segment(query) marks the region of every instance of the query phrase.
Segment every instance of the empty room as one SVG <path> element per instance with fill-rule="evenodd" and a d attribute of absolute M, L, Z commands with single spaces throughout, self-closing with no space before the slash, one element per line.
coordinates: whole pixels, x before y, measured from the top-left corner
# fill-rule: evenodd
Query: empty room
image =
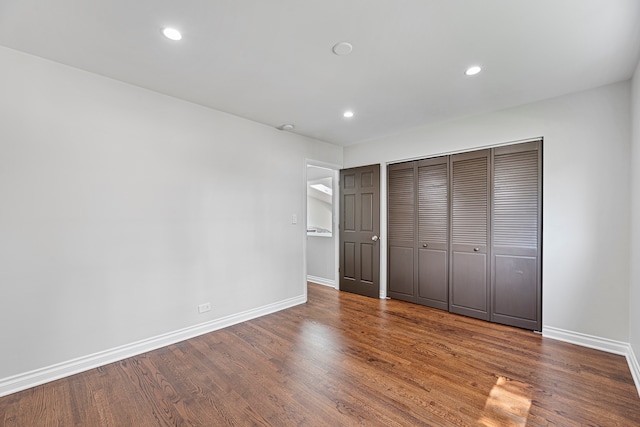
<path fill-rule="evenodd" d="M 0 0 L 0 426 L 296 426 L 525 426 L 640 426 L 640 2 L 636 0 L 324 0 L 60 1 Z"/>

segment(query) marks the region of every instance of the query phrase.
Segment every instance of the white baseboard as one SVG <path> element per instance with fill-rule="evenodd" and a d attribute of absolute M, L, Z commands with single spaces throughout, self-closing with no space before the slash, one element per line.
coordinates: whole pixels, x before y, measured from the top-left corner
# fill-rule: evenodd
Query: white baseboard
<path fill-rule="evenodd" d="M 0 379 L 0 397 L 85 371 L 163 347 L 201 335 L 304 303 L 306 302 L 303 295 L 286 300 L 186 328 L 86 356 L 5 378 Z"/>
<path fill-rule="evenodd" d="M 542 333 L 544 337 L 566 342 L 615 354 L 622 355 L 627 355 L 629 344 L 622 342 L 599 337 L 547 326 L 543 326 L 543 330 Z"/>
<path fill-rule="evenodd" d="M 637 390 L 640 397 L 640 366 L 631 346 L 629 343 L 622 342 L 594 336 L 547 326 L 543 326 L 542 334 L 545 338 L 549 338 L 570 343 L 611 353 L 625 356 Z"/>
<path fill-rule="evenodd" d="M 286 300 L 215 320 L 111 349 L 14 376 L 0 379 L 0 397 L 85 371 L 134 356 L 246 321 L 301 304 L 306 302 L 303 295 Z M 552 327 L 543 326 L 543 337 L 562 341 L 615 354 L 624 355 L 628 364 L 639 395 L 640 395 L 640 364 L 630 344 Z M 325 279 L 308 276 L 308 281 L 328 286 L 334 286 L 334 282 Z"/>
<path fill-rule="evenodd" d="M 336 288 L 335 280 L 332 280 L 315 276 L 309 275 L 307 275 L 307 281 L 322 285 L 331 287 Z"/>
<path fill-rule="evenodd" d="M 639 397 L 640 395 L 640 365 L 639 361 L 634 352 L 632 347 L 629 345 L 629 351 L 626 356 L 632 376 L 638 392 Z"/>

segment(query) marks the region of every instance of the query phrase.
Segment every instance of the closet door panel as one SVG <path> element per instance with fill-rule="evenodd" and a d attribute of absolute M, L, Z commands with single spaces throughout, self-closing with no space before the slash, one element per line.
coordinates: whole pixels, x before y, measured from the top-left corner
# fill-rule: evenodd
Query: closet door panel
<path fill-rule="evenodd" d="M 414 278 L 413 271 L 414 267 L 413 258 L 413 249 L 408 247 L 390 247 L 389 256 L 389 290 L 393 292 L 393 298 L 413 301 L 414 291 Z"/>
<path fill-rule="evenodd" d="M 415 194 L 415 162 L 390 165 L 388 169 L 388 264 L 388 291 L 389 297 L 406 301 L 416 302 L 415 279 L 415 217 L 416 213 Z"/>
<path fill-rule="evenodd" d="M 453 263 L 454 267 L 452 277 L 451 299 L 458 311 L 451 311 L 456 312 L 467 311 L 463 314 L 469 315 L 478 314 L 474 317 L 485 317 L 488 310 L 487 302 L 488 298 L 488 290 L 486 278 L 486 254 L 481 254 L 465 252 L 459 252 L 453 251 Z"/>
<path fill-rule="evenodd" d="M 451 274 L 449 311 L 486 320 L 490 318 L 488 243 L 489 231 L 489 191 L 490 187 L 489 172 L 489 149 L 451 156 Z"/>
<path fill-rule="evenodd" d="M 448 310 L 448 254 L 446 250 L 419 249 L 419 282 L 418 297 L 421 304 L 444 310 Z"/>
<path fill-rule="evenodd" d="M 540 141 L 497 148 L 494 151 L 493 197 L 493 238 L 492 257 L 492 321 L 534 330 L 541 330 L 541 306 L 540 247 L 541 183 L 541 152 Z"/>
<path fill-rule="evenodd" d="M 536 287 L 532 286 L 535 281 L 537 267 L 536 266 L 536 257 L 529 257 L 509 255 L 495 255 L 494 262 L 494 286 L 493 290 L 494 298 L 493 313 L 513 318 L 528 319 L 535 319 L 537 315 L 535 302 L 537 298 L 536 291 Z"/>
<path fill-rule="evenodd" d="M 417 214 L 418 240 L 418 288 L 417 303 L 440 309 L 448 310 L 448 285 L 449 191 L 449 164 L 448 157 L 441 157 L 418 162 L 418 210 Z"/>

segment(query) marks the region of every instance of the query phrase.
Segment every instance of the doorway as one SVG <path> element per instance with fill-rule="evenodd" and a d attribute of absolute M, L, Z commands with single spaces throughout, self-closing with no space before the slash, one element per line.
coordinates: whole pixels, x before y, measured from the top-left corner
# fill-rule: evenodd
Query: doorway
<path fill-rule="evenodd" d="M 311 160 L 306 160 L 306 167 L 305 200 L 306 206 L 305 224 L 306 228 L 305 239 L 305 261 L 306 281 L 315 283 L 339 289 L 338 274 L 339 261 L 338 256 L 338 217 L 338 194 L 339 190 L 338 181 L 339 166 Z"/>

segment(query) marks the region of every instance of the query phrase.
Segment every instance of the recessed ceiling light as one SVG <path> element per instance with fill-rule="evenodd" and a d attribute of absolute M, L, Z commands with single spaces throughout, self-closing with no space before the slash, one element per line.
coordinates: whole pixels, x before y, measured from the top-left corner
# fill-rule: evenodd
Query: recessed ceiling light
<path fill-rule="evenodd" d="M 173 28 L 163 28 L 162 32 L 164 36 L 171 40 L 178 41 L 182 39 L 182 37 L 181 33 L 177 30 Z"/>
<path fill-rule="evenodd" d="M 345 111 L 343 114 L 344 117 L 347 118 L 352 118 L 354 115 L 353 111 L 348 110 L 350 111 Z"/>
<path fill-rule="evenodd" d="M 352 52 L 353 48 L 352 44 L 351 44 L 347 42 L 342 42 L 335 44 L 332 49 L 333 53 L 337 55 L 342 56 L 348 55 Z"/>
<path fill-rule="evenodd" d="M 465 71 L 466 76 L 470 76 L 478 74 L 482 70 L 481 67 L 477 66 L 472 66 Z"/>
<path fill-rule="evenodd" d="M 284 124 L 278 127 L 277 128 L 277 129 L 286 131 L 290 131 L 294 129 L 294 125 L 292 124 Z"/>

